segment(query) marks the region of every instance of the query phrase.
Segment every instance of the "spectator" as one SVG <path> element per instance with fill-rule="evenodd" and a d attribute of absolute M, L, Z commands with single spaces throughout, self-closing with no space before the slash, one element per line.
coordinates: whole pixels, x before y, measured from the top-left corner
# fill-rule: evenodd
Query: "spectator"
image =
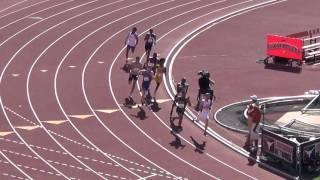
<path fill-rule="evenodd" d="M 256 150 L 258 146 L 258 142 L 259 134 L 258 135 L 259 129 L 259 125 L 261 118 L 262 114 L 261 109 L 260 109 L 258 100 L 256 95 L 253 95 L 251 96 L 250 97 L 252 101 L 252 102 L 248 107 L 247 116 L 248 114 L 248 121 L 249 135 L 247 141 L 250 151 L 252 151 Z"/>

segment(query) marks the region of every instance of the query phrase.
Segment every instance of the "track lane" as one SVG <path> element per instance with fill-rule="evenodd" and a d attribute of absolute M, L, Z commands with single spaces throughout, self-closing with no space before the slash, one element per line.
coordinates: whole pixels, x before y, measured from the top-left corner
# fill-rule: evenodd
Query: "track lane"
<path fill-rule="evenodd" d="M 12 161 L 8 156 L 6 156 L 2 149 L 1 151 L 0 149 L 0 154 L 2 157 L 1 156 L 0 161 L 4 163 L 2 164 L 7 164 L 3 162 L 9 162 L 7 163 L 11 165 L 10 167 L 1 167 L 0 169 L 2 169 L 1 175 L 5 176 L 9 176 L 13 178 L 14 178 L 13 175 L 17 177 L 25 178 L 29 179 L 33 179 L 19 167 L 14 163 Z"/>
<path fill-rule="evenodd" d="M 102 152 L 103 154 L 105 153 L 103 152 Z M 40 57 L 40 56 L 39 55 L 39 57 Z M 38 60 L 38 59 L 37 58 L 37 60 Z"/>
<path fill-rule="evenodd" d="M 86 4 L 86 3 L 85 2 L 85 4 Z M 80 6 L 79 5 L 79 7 L 80 7 Z M 72 7 L 72 9 L 73 9 L 73 8 Z"/>
<path fill-rule="evenodd" d="M 2 8 L 0 10 L 0 14 L 7 11 L 10 11 L 10 9 L 14 8 L 14 7 L 24 3 L 28 0 L 19 0 L 15 2 L 11 1 L 9 1 L 13 4 L 6 4 L 6 2 L 5 2 L 1 4 Z"/>

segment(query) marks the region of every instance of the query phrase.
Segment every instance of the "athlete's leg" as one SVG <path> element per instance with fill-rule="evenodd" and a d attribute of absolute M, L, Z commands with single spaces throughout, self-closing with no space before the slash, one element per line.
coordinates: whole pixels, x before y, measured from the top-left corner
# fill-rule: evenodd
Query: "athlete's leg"
<path fill-rule="evenodd" d="M 156 87 L 153 94 L 154 94 L 154 97 L 156 97 L 156 94 L 158 89 L 160 85 L 160 82 L 156 82 Z"/>
<path fill-rule="evenodd" d="M 127 46 L 126 49 L 126 55 L 125 53 L 126 59 L 126 64 L 128 61 L 128 55 L 129 57 L 128 53 L 129 55 L 130 46 Z"/>
<path fill-rule="evenodd" d="M 175 101 L 173 101 L 170 113 L 170 120 L 172 120 L 172 115 L 174 107 L 176 106 Z"/>
<path fill-rule="evenodd" d="M 208 121 L 208 118 L 205 119 L 205 125 L 204 134 L 206 137 L 207 133 Z"/>
<path fill-rule="evenodd" d="M 137 80 L 133 80 L 132 86 L 129 96 L 131 97 L 136 85 Z"/>

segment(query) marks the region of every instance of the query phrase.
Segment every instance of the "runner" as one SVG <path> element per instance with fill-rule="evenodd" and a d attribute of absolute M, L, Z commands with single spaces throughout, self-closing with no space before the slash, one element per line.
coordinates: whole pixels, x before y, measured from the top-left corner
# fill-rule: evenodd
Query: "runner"
<path fill-rule="evenodd" d="M 187 82 L 186 83 L 186 79 L 184 76 L 179 83 L 177 85 L 177 93 L 174 98 L 171 109 L 170 114 L 170 120 L 171 118 L 171 117 L 173 110 L 176 105 L 175 99 L 176 100 L 178 96 L 180 96 L 184 98 L 186 98 L 186 96 L 188 89 L 189 86 Z"/>
<path fill-rule="evenodd" d="M 148 92 L 149 94 L 149 90 L 151 82 L 153 78 L 153 73 L 151 69 L 152 68 L 148 66 L 145 68 L 147 69 L 142 72 L 143 81 L 142 79 L 142 86 L 140 87 L 142 87 L 141 91 L 142 89 L 142 94 L 141 103 L 142 105 L 146 105 L 146 97 Z"/>
<path fill-rule="evenodd" d="M 214 96 L 213 91 L 211 87 L 212 86 L 216 83 L 210 78 L 210 73 L 208 71 L 204 70 L 201 71 L 197 74 L 201 76 L 200 77 L 198 80 L 199 89 L 198 94 L 198 98 L 197 96 L 198 101 L 199 101 L 201 97 L 200 96 L 207 93 L 210 93 L 210 97 L 212 100 Z"/>
<path fill-rule="evenodd" d="M 153 32 L 153 29 L 151 29 L 150 28 L 149 33 L 146 34 L 144 39 L 145 43 L 146 61 L 147 60 L 146 62 L 148 63 L 150 54 L 152 47 L 156 45 L 156 36 Z"/>
<path fill-rule="evenodd" d="M 200 108 L 199 113 L 197 119 L 198 122 L 200 120 L 205 122 L 205 125 L 204 134 L 206 137 L 207 133 L 208 121 L 209 117 L 212 104 L 212 100 L 210 98 L 211 94 L 210 93 L 206 93 L 203 98 L 200 103 L 199 110 Z"/>
<path fill-rule="evenodd" d="M 248 119 L 249 135 L 246 143 L 248 144 L 249 148 L 250 151 L 252 152 L 256 150 L 257 150 L 258 145 L 258 141 L 259 135 L 258 133 L 260 128 L 259 124 L 261 119 L 262 114 L 261 109 L 260 109 L 258 100 L 256 95 L 255 95 L 250 96 L 252 102 L 253 103 L 248 106 L 247 116 L 248 114 Z"/>
<path fill-rule="evenodd" d="M 182 121 L 185 110 L 187 103 L 190 107 L 191 105 L 191 103 L 188 96 L 187 98 L 181 95 L 177 95 L 173 103 L 174 105 L 172 107 L 170 114 L 170 122 L 171 126 L 174 125 L 174 119 L 172 118 L 173 108 L 176 107 L 176 112 L 178 116 L 179 121 L 178 124 L 179 131 L 183 130 L 182 129 Z"/>
<path fill-rule="evenodd" d="M 137 56 L 135 61 L 130 64 L 129 67 L 129 75 L 128 84 L 130 85 L 132 83 L 132 87 L 130 92 L 129 95 L 129 99 L 132 100 L 132 94 L 135 88 L 136 83 L 138 79 L 138 76 L 140 72 L 143 68 L 143 64 L 141 63 L 140 62 L 140 58 L 141 57 Z M 131 82 L 133 81 L 133 83 Z"/>
<path fill-rule="evenodd" d="M 158 54 L 154 52 L 152 58 L 151 58 L 146 62 L 145 66 L 149 66 L 152 67 L 152 70 L 155 74 L 156 72 L 156 67 L 159 63 Z"/>
<path fill-rule="evenodd" d="M 129 54 L 128 56 L 130 49 L 133 54 L 135 50 L 135 49 L 138 44 L 139 38 L 138 40 L 137 28 L 135 27 L 133 27 L 131 31 L 128 35 L 125 40 L 126 50 L 126 63 L 128 63 L 128 58 Z"/>
<path fill-rule="evenodd" d="M 184 96 L 182 97 L 186 97 L 186 96 L 188 89 L 189 86 L 187 82 L 186 83 L 186 79 L 184 76 L 179 83 L 177 85 L 177 92 L 176 96 L 179 95 Z"/>
<path fill-rule="evenodd" d="M 163 74 L 166 74 L 166 67 L 164 67 L 164 64 L 165 60 L 166 59 L 162 58 L 160 59 L 160 63 L 156 65 L 155 72 L 155 77 L 156 87 L 154 91 L 154 101 L 156 101 L 156 94 L 159 87 L 163 79 Z"/>
<path fill-rule="evenodd" d="M 199 72 L 198 71 L 198 75 L 200 75 L 200 79 L 199 77 L 198 82 L 199 87 L 197 99 L 198 102 L 196 106 L 195 105 L 195 110 L 198 111 L 200 110 L 199 105 L 200 107 L 200 102 L 202 98 L 201 96 L 202 96 L 207 93 L 211 94 L 210 95 L 210 99 L 213 100 L 215 100 L 214 92 L 212 88 L 212 87 L 215 83 L 210 77 L 210 73 L 208 71 L 204 70 L 203 70 Z"/>

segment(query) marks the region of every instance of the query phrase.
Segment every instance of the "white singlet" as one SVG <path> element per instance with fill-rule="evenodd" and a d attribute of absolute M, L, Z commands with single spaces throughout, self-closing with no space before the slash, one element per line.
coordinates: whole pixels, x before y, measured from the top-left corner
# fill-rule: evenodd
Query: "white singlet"
<path fill-rule="evenodd" d="M 134 33 L 130 32 L 128 36 L 127 42 L 127 46 L 128 45 L 132 47 L 136 46 L 136 42 L 137 44 L 136 40 L 136 36 L 138 36 L 137 33 Z"/>
<path fill-rule="evenodd" d="M 202 110 L 200 111 L 198 116 L 199 120 L 205 121 L 203 120 L 209 119 L 209 116 L 211 104 L 210 100 L 206 101 L 204 100 L 203 99 L 201 103 L 202 105 Z"/>

